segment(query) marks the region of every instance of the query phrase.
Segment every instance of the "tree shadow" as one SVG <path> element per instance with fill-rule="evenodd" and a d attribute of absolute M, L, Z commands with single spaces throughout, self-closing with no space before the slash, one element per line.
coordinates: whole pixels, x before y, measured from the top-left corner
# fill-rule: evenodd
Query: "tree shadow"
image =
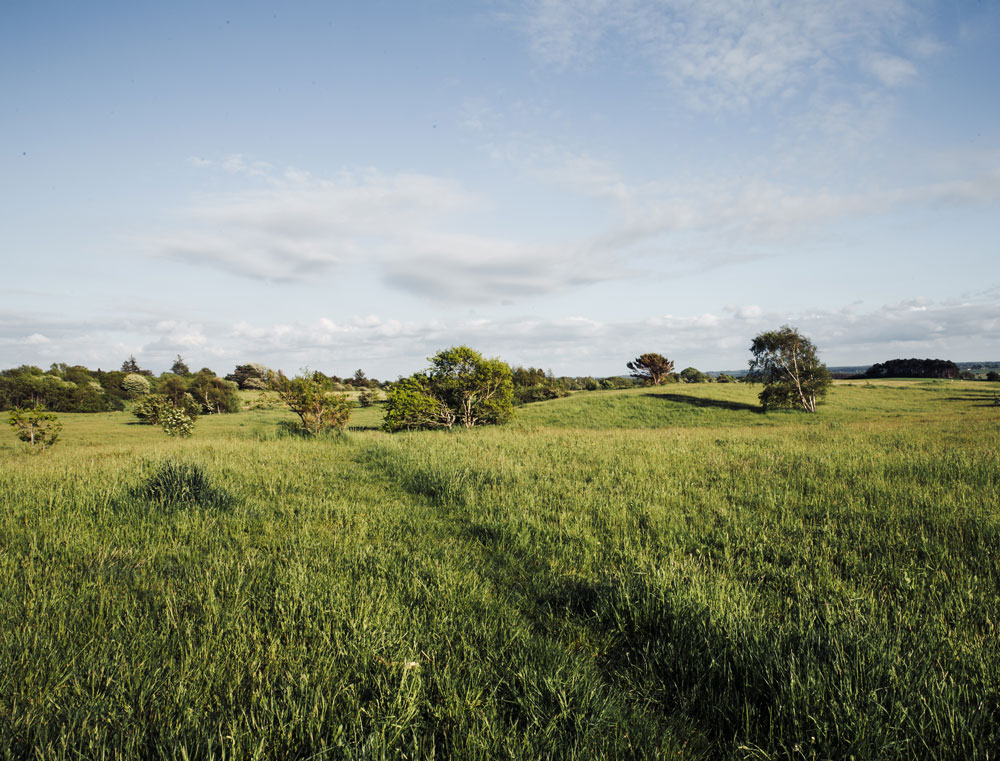
<path fill-rule="evenodd" d="M 980 407 L 1000 407 L 1000 395 L 991 390 L 982 389 L 984 390 L 972 390 L 963 395 L 950 396 L 945 398 L 946 401 L 980 402 L 974 406 Z"/>
<path fill-rule="evenodd" d="M 734 411 L 746 411 L 762 415 L 764 411 L 761 406 L 745 403 L 668 393 L 646 393 L 645 396 L 668 400 L 693 406 L 723 409 Z"/>

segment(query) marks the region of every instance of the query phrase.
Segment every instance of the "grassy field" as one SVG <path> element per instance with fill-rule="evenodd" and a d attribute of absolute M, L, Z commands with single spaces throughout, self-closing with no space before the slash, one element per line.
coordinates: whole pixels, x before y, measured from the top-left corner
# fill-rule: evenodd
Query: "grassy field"
<path fill-rule="evenodd" d="M 64 439 L 43 455 L 28 454 L 7 429 L 0 441 L 0 759 L 321 759 L 325 758 L 582 759 L 1000 759 L 1000 407 L 992 406 L 997 384 L 962 382 L 861 383 L 836 385 L 818 414 L 759 413 L 753 387 L 713 384 L 587 393 L 524 407 L 511 426 L 467 432 L 386 435 L 378 431 L 380 407 L 357 411 L 348 435 L 306 441 L 279 426 L 291 413 L 266 406 L 198 421 L 194 438 L 178 442 L 124 414 L 63 415 Z"/>

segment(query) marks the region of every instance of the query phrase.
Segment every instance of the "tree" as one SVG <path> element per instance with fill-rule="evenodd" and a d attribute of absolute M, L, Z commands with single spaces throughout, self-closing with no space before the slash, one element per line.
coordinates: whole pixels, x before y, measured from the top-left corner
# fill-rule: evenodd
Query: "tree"
<path fill-rule="evenodd" d="M 198 403 L 188 389 L 188 385 L 183 378 L 174 374 L 165 373 L 161 377 L 157 389 L 157 393 L 168 398 L 172 405 L 183 410 L 193 418 L 202 412 L 202 405 Z"/>
<path fill-rule="evenodd" d="M 350 416 L 352 405 L 348 395 L 334 392 L 331 381 L 324 376 L 320 378 L 304 369 L 300 375 L 290 379 L 284 378 L 277 389 L 282 399 L 300 418 L 300 430 L 309 435 L 318 435 L 324 432 L 334 430 L 342 432 L 346 427 Z"/>
<path fill-rule="evenodd" d="M 456 421 L 456 413 L 446 403 L 434 396 L 429 377 L 425 374 L 416 374 L 396 382 L 387 394 L 383 424 L 383 429 L 389 432 L 439 428 L 451 429 Z"/>
<path fill-rule="evenodd" d="M 632 361 L 628 362 L 626 366 L 631 371 L 630 376 L 654 385 L 660 385 L 665 376 L 673 372 L 674 362 L 657 353 L 644 353 Z"/>
<path fill-rule="evenodd" d="M 987 372 L 986 376 L 986 380 L 991 382 L 995 382 L 1000 381 L 1000 373 L 991 370 Z"/>
<path fill-rule="evenodd" d="M 57 441 L 62 425 L 54 414 L 46 412 L 44 406 L 36 406 L 30 409 L 16 408 L 12 409 L 9 419 L 9 423 L 20 440 L 30 445 L 34 451 L 41 451 L 52 445 Z"/>
<path fill-rule="evenodd" d="M 397 382 L 387 396 L 384 429 L 390 431 L 438 427 L 450 428 L 458 422 L 467 428 L 485 424 L 500 424 L 509 420 L 513 413 L 513 385 L 510 367 L 499 359 L 486 359 L 478 352 L 465 345 L 443 350 L 429 359 L 431 366 L 425 373 L 419 373 Z"/>
<path fill-rule="evenodd" d="M 809 339 L 799 334 L 797 330 L 786 325 L 777 330 L 761 333 L 753 339 L 751 347 L 753 358 L 750 362 L 748 377 L 752 382 L 761 382 L 766 386 L 759 396 L 764 409 L 791 407 L 800 404 L 805 411 L 816 412 L 817 399 L 825 395 L 832 381 L 825 365 L 819 361 L 816 348 Z"/>
<path fill-rule="evenodd" d="M 138 364 L 134 355 L 130 355 L 128 359 L 122 364 L 121 371 L 127 373 L 142 374 L 142 371 Z"/>
<path fill-rule="evenodd" d="M 186 377 L 191 375 L 191 372 L 179 353 L 171 367 L 171 372 L 179 376 Z"/>

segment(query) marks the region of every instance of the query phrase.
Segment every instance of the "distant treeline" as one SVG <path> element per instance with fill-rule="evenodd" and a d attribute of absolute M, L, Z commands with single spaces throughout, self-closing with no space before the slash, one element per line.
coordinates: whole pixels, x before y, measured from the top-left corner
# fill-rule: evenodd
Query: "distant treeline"
<path fill-rule="evenodd" d="M 0 409 L 41 406 L 55 412 L 99 412 L 123 410 L 127 404 L 149 394 L 164 395 L 197 415 L 237 411 L 240 405 L 235 390 L 278 390 L 288 380 L 283 373 L 258 363 L 238 364 L 231 373 L 221 377 L 207 367 L 192 373 L 179 355 L 169 371 L 158 376 L 140 367 L 134 356 L 124 362 L 120 370 L 91 370 L 83 366 L 55 363 L 47 370 L 28 365 L 0 371 Z M 515 403 L 522 404 L 565 396 L 571 392 L 622 389 L 643 385 L 641 380 L 631 377 L 556 376 L 540 368 L 512 367 Z M 924 378 L 1000 380 L 998 372 L 975 373 L 946 359 L 892 359 L 873 365 L 860 375 L 833 372 L 833 377 L 870 378 Z M 327 381 L 333 390 L 390 389 L 394 382 L 367 377 L 359 368 L 352 376 L 342 377 L 311 371 L 315 379 Z M 689 366 L 679 373 L 667 373 L 663 382 L 741 382 L 745 378 L 724 373 L 712 377 Z"/>
<path fill-rule="evenodd" d="M 865 376 L 871 378 L 929 378 L 952 379 L 958 378 L 961 372 L 960 368 L 952 361 L 937 359 L 923 359 L 912 358 L 889 360 L 883 363 L 876 363 L 865 372 Z"/>

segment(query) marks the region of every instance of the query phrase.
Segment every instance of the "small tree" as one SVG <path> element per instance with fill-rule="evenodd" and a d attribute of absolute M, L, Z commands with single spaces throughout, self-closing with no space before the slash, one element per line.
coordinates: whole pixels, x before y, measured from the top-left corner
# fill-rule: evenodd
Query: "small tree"
<path fill-rule="evenodd" d="M 321 379 L 304 369 L 301 374 L 291 379 L 283 379 L 278 390 L 282 399 L 300 418 L 302 431 L 310 435 L 317 435 L 326 431 L 335 430 L 341 432 L 346 429 L 350 416 L 352 405 L 348 395 L 334 392 L 330 381 L 325 376 Z"/>
<path fill-rule="evenodd" d="M 825 365 L 819 361 L 816 348 L 809 339 L 799 334 L 797 330 L 786 325 L 778 330 L 762 333 L 754 338 L 751 347 L 753 358 L 750 362 L 750 370 L 747 377 L 753 382 L 761 382 L 766 386 L 759 396 L 763 409 L 800 406 L 807 412 L 816 412 L 817 399 L 825 395 L 831 383 L 830 375 Z"/>
<path fill-rule="evenodd" d="M 13 408 L 10 413 L 9 422 L 18 438 L 32 447 L 33 451 L 41 451 L 51 446 L 57 441 L 62 425 L 54 414 L 46 412 L 44 407 L 36 406 L 30 409 L 18 408 Z"/>
<path fill-rule="evenodd" d="M 142 371 L 134 355 L 130 355 L 128 359 L 122 364 L 121 371 L 127 373 L 141 374 Z"/>
<path fill-rule="evenodd" d="M 631 376 L 653 385 L 660 385 L 668 374 L 673 372 L 674 362 L 657 353 L 644 353 L 626 365 L 631 372 Z"/>

